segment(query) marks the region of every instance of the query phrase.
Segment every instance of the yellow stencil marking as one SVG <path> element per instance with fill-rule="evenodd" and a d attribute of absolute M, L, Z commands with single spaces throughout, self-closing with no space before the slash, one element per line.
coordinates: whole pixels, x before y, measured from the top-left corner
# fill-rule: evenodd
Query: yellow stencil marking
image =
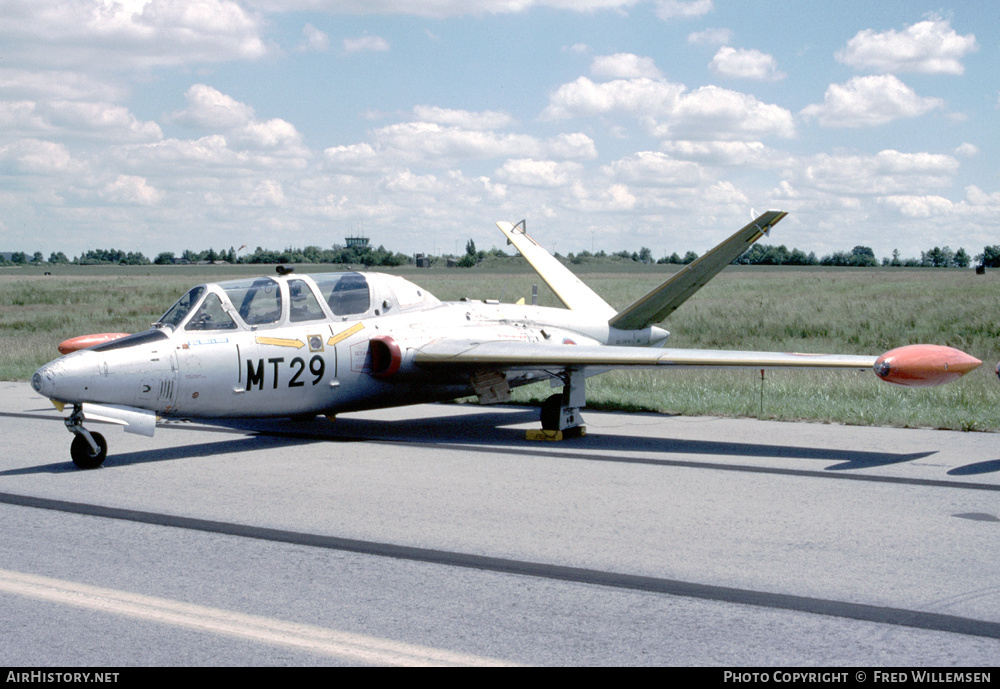
<path fill-rule="evenodd" d="M 353 326 L 331 337 L 327 341 L 327 346 L 333 346 L 345 339 L 365 328 L 362 322 L 358 322 Z"/>
<path fill-rule="evenodd" d="M 258 344 L 281 346 L 288 347 L 301 348 L 305 346 L 303 342 L 297 339 L 281 338 L 265 337 L 257 336 L 255 339 Z"/>

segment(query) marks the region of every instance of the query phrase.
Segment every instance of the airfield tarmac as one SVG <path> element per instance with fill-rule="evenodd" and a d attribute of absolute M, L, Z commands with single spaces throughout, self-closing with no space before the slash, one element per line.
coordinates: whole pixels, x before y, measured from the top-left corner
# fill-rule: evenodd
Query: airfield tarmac
<path fill-rule="evenodd" d="M 58 412 L 23 383 L 0 382 L 0 425 L 7 440 L 0 464 L 0 666 L 511 664 L 551 665 L 896 666 L 993 666 L 1000 657 L 1000 571 L 996 546 L 1000 532 L 1000 444 L 998 435 L 586 411 L 587 437 L 556 443 L 526 442 L 523 431 L 537 427 L 537 409 L 433 404 L 349 415 L 308 424 L 268 422 L 251 431 L 181 423 L 162 424 L 152 439 L 93 424 L 109 439 L 109 459 L 98 471 L 77 471 L 69 460 L 70 437 Z"/>

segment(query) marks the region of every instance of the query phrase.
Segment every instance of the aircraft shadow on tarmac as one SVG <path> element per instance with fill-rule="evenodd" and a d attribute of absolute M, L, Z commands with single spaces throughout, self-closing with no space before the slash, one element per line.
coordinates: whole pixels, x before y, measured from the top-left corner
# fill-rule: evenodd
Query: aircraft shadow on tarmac
<path fill-rule="evenodd" d="M 242 437 L 215 442 L 188 444 L 131 452 L 110 454 L 105 465 L 110 468 L 160 461 L 167 461 L 268 449 L 278 450 L 304 443 L 327 442 L 384 442 L 438 446 L 443 450 L 495 452 L 567 457 L 590 460 L 675 465 L 683 462 L 667 458 L 674 455 L 703 455 L 726 457 L 795 459 L 835 463 L 822 468 L 826 471 L 847 471 L 867 469 L 914 461 L 935 454 L 936 450 L 912 453 L 897 453 L 720 441 L 646 437 L 593 432 L 584 437 L 550 444 L 524 440 L 524 425 L 537 426 L 538 409 L 505 407 L 452 415 L 396 420 L 383 420 L 342 416 L 332 423 L 322 418 L 312 422 L 291 422 L 287 420 L 231 420 L 210 426 L 177 422 L 161 424 L 163 430 L 171 429 L 246 434 Z M 976 475 L 1000 471 L 1000 458 L 955 468 L 947 472 L 952 475 Z M 75 470 L 69 461 L 2 472 L 0 476 L 44 472 L 61 472 Z M 605 452 L 642 454 L 638 456 L 609 455 Z"/>
<path fill-rule="evenodd" d="M 207 457 L 251 451 L 272 450 L 280 451 L 286 448 L 314 442 L 321 442 L 328 439 L 315 439 L 274 436 L 264 434 L 254 435 L 248 434 L 240 438 L 204 443 L 178 445 L 166 448 L 152 448 L 148 450 L 113 454 L 109 455 L 104 467 L 113 468 L 155 462 Z M 73 473 L 80 470 L 68 460 L 38 466 L 0 471 L 0 477 L 48 473 Z"/>
<path fill-rule="evenodd" d="M 976 475 L 989 473 L 1000 472 L 1000 459 L 974 463 L 965 466 L 953 468 L 947 472 L 950 475 Z"/>
<path fill-rule="evenodd" d="M 361 442 L 370 441 L 435 445 L 448 449 L 476 450 L 538 455 L 564 455 L 566 451 L 585 450 L 587 454 L 577 453 L 579 457 L 599 461 L 650 462 L 650 458 L 610 457 L 602 452 L 629 452 L 647 455 L 675 455 L 680 454 L 815 460 L 836 463 L 824 469 L 832 471 L 858 470 L 913 461 L 935 454 L 937 450 L 917 453 L 894 453 L 717 441 L 654 438 L 589 432 L 584 438 L 567 440 L 554 444 L 525 441 L 524 429 L 511 427 L 537 424 L 537 409 L 509 410 L 501 411 L 486 410 L 452 416 L 436 416 L 430 419 L 412 419 L 388 421 L 342 417 L 331 423 L 323 419 L 310 423 L 243 421 L 227 423 L 227 427 L 266 436 L 317 441 Z"/>

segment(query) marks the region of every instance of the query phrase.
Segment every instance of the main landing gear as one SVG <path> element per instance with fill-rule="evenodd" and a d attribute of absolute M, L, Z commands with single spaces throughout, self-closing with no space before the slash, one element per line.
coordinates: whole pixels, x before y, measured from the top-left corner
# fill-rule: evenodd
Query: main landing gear
<path fill-rule="evenodd" d="M 64 420 L 68 430 L 74 434 L 71 446 L 71 457 L 75 465 L 81 469 L 92 469 L 100 467 L 106 458 L 108 446 L 106 440 L 102 434 L 90 431 L 83 427 L 83 414 L 82 405 L 76 403 L 72 414 Z"/>
<path fill-rule="evenodd" d="M 567 370 L 560 376 L 564 384 L 562 392 L 552 395 L 542 404 L 540 418 L 542 427 L 542 431 L 528 431 L 527 438 L 533 440 L 560 440 L 566 438 L 584 436 L 586 431 L 580 409 L 586 405 L 585 380 L 583 372 L 578 370 Z"/>

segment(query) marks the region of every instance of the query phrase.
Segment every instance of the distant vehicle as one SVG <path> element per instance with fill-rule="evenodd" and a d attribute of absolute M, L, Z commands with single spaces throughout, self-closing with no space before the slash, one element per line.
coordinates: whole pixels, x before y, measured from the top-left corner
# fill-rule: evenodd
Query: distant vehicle
<path fill-rule="evenodd" d="M 954 348 L 916 344 L 876 356 L 835 355 L 663 348 L 669 333 L 657 325 L 786 215 L 770 210 L 619 313 L 526 234 L 523 224 L 496 223 L 567 308 L 476 301 L 441 302 L 424 289 L 398 276 L 355 272 L 300 275 L 279 266 L 278 275 L 200 285 L 187 292 L 149 330 L 74 351 L 38 369 L 31 379 L 35 391 L 72 410 L 65 423 L 74 436 L 70 455 L 79 468 L 100 467 L 108 452 L 105 438 L 83 426 L 87 419 L 123 424 L 126 431 L 153 436 L 158 417 L 200 419 L 287 417 L 300 420 L 345 412 L 438 401 L 476 394 L 482 403 L 506 402 L 513 387 L 544 380 L 562 382 L 562 391 L 550 397 L 541 408 L 541 429 L 551 434 L 582 432 L 586 377 L 617 368 L 675 366 L 873 369 L 882 380 L 905 385 L 934 385 L 954 380 L 982 362 Z"/>

